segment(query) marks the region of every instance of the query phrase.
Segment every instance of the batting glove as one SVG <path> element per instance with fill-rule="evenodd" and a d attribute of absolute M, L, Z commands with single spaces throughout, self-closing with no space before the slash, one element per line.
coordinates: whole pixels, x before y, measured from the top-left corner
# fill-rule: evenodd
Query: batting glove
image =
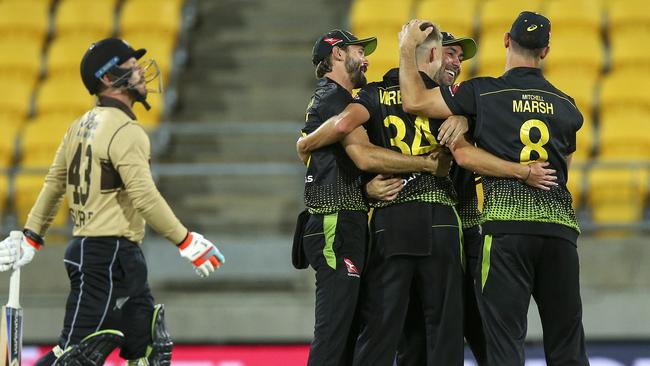
<path fill-rule="evenodd" d="M 219 268 L 221 264 L 225 263 L 225 258 L 215 245 L 205 238 L 200 234 L 190 231 L 184 241 L 178 245 L 181 257 L 186 258 L 195 268 L 196 273 L 201 277 L 208 277 L 215 268 Z"/>
<path fill-rule="evenodd" d="M 16 240 L 20 240 L 20 253 L 19 258 L 12 268 L 16 269 L 19 268 L 31 262 L 36 252 L 42 248 L 44 244 L 43 239 L 37 234 L 31 231 L 32 230 L 24 229 L 22 233 L 18 232 L 11 232 L 14 233 L 20 233 L 20 237 Z"/>
<path fill-rule="evenodd" d="M 5 238 L 0 244 L 0 272 L 6 271 L 12 268 L 18 259 L 18 254 L 20 245 L 20 241 L 22 237 L 22 233 L 18 231 L 12 231 L 9 237 Z"/>

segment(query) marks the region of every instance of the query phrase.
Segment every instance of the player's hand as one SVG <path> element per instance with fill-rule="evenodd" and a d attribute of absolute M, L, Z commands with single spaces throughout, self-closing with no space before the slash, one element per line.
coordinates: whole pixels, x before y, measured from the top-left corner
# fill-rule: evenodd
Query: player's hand
<path fill-rule="evenodd" d="M 195 268 L 196 273 L 201 277 L 206 277 L 222 264 L 225 263 L 225 258 L 215 245 L 205 238 L 200 234 L 190 231 L 184 241 L 178 245 L 181 257 L 186 258 Z"/>
<path fill-rule="evenodd" d="M 440 127 L 437 138 L 440 144 L 448 146 L 452 145 L 456 142 L 458 138 L 465 134 L 469 129 L 469 125 L 467 117 L 456 115 L 452 115 L 446 119 Z"/>
<path fill-rule="evenodd" d="M 404 188 L 404 180 L 400 178 L 395 178 L 391 176 L 380 174 L 376 176 L 369 182 L 365 185 L 367 196 L 375 200 L 390 201 L 396 199 L 399 193 Z"/>
<path fill-rule="evenodd" d="M 400 49 L 410 49 L 422 44 L 427 37 L 433 30 L 431 22 L 426 21 L 418 19 L 413 19 L 404 25 L 398 35 L 399 45 Z"/>
<path fill-rule="evenodd" d="M 302 142 L 303 142 L 304 138 L 302 135 L 301 137 L 299 137 L 296 143 L 296 149 L 298 156 L 302 162 L 306 165 L 308 161 L 310 156 L 310 152 L 305 149 Z"/>
<path fill-rule="evenodd" d="M 18 231 L 12 231 L 10 235 L 1 242 L 0 243 L 0 272 L 3 272 L 13 268 L 14 265 L 18 259 L 18 255 L 20 246 L 20 242 L 22 234 Z M 15 233 L 21 234 L 19 236 L 15 234 Z"/>
<path fill-rule="evenodd" d="M 35 233 L 31 232 L 28 233 L 29 235 L 24 234 L 29 230 L 24 231 L 26 232 L 13 231 L 9 234 L 14 237 L 14 241 L 17 243 L 19 248 L 18 253 L 18 258 L 13 267 L 15 269 L 19 268 L 31 262 L 34 257 L 35 253 L 42 248 L 43 243 L 43 239 Z"/>
<path fill-rule="evenodd" d="M 431 163 L 431 169 L 427 171 L 433 175 L 443 177 L 448 175 L 451 167 L 451 163 L 453 157 L 450 151 L 446 148 L 438 148 L 425 158 Z"/>
<path fill-rule="evenodd" d="M 547 169 L 549 162 L 536 162 L 528 165 L 529 169 L 529 174 L 527 178 L 522 181 L 530 186 L 544 190 L 549 190 L 553 187 L 559 185 L 555 181 L 557 180 L 557 176 L 555 176 L 556 170 L 552 169 Z"/>

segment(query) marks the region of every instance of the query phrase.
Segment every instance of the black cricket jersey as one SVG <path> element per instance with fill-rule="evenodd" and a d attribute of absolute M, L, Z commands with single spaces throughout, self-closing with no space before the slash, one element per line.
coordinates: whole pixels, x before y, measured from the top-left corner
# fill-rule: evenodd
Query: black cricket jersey
<path fill-rule="evenodd" d="M 382 81 L 370 83 L 361 89 L 353 101 L 364 106 L 370 114 L 370 118 L 364 125 L 372 143 L 408 155 L 427 155 L 439 147 L 435 134 L 443 121 L 409 114 L 403 111 L 399 86 L 399 69 L 395 68 L 388 71 L 384 76 Z M 403 202 L 416 201 L 453 205 L 457 202 L 450 177 L 438 177 L 428 173 L 412 173 L 401 175 L 405 182 L 405 186 L 399 193 L 397 198 L 392 201 L 380 201 L 370 200 L 370 205 L 374 207 L 383 207 Z M 439 86 L 425 74 L 420 73 L 428 88 Z"/>
<path fill-rule="evenodd" d="M 322 214 L 327 214 L 345 210 L 357 210 L 366 211 L 368 207 L 362 192 L 362 173 L 348 156 L 340 142 L 313 151 L 309 160 L 305 180 L 304 202 L 311 213 Z M 344 88 L 329 78 L 322 78 L 318 80 L 317 85 L 306 111 L 306 123 L 302 131 L 305 135 L 311 133 L 329 118 L 342 112 L 352 100 L 351 94 Z"/>
<path fill-rule="evenodd" d="M 484 199 L 482 218 L 484 233 L 497 234 L 501 233 L 547 235 L 565 238 L 575 243 L 579 229 L 570 194 L 566 186 L 568 176 L 566 157 L 576 150 L 576 134 L 584 120 L 573 99 L 556 88 L 545 79 L 539 68 L 518 67 L 510 70 L 499 78 L 483 77 L 472 79 L 450 87 L 441 88 L 442 96 L 452 113 L 471 116 L 475 121 L 473 137 L 479 147 L 505 160 L 526 164 L 538 161 L 548 161 L 551 168 L 556 170 L 558 186 L 546 191 L 531 187 L 515 179 L 507 178 L 483 177 Z"/>
<path fill-rule="evenodd" d="M 478 200 L 476 188 L 478 182 L 478 178 L 474 172 L 467 170 L 456 164 L 453 164 L 449 174 L 454 185 L 454 189 L 457 195 L 457 202 L 456 209 L 461 220 L 463 229 L 467 229 L 480 224 L 481 220 L 481 213 L 478 208 Z"/>

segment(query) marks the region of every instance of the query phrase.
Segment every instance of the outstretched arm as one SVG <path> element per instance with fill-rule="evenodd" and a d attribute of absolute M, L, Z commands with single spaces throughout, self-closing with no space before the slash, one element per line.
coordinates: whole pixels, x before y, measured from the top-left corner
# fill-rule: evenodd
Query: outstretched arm
<path fill-rule="evenodd" d="M 379 147 L 370 143 L 367 134 L 363 128 L 359 127 L 345 137 L 342 143 L 347 153 L 359 169 L 369 172 L 380 173 L 399 173 L 422 172 L 429 172 L 437 175 L 443 173 L 438 170 L 444 170 L 445 166 L 444 162 L 439 165 L 438 155 L 445 155 L 441 152 L 445 149 L 439 149 L 429 156 L 414 156 L 402 154 L 385 148 Z"/>
<path fill-rule="evenodd" d="M 413 114 L 436 118 L 445 118 L 453 114 L 452 113 L 443 99 L 439 88 L 427 89 L 422 79 L 419 74 L 416 57 L 416 47 L 423 42 L 433 29 L 425 26 L 423 31 L 421 27 L 424 22 L 421 20 L 415 19 L 404 25 L 399 35 L 400 45 L 400 64 L 399 75 L 402 106 L 405 112 Z"/>
<path fill-rule="evenodd" d="M 531 186 L 545 190 L 550 190 L 551 187 L 558 185 L 554 181 L 558 178 L 553 175 L 556 171 L 552 169 L 545 169 L 549 164 L 548 162 L 536 163 L 525 165 L 504 160 L 495 156 L 488 152 L 473 145 L 463 136 L 456 141 L 450 148 L 453 155 L 457 163 L 464 168 L 476 172 L 477 174 L 498 177 L 504 177 L 515 178 Z"/>
<path fill-rule="evenodd" d="M 299 156 L 307 155 L 312 151 L 322 147 L 328 145 L 341 141 L 345 136 L 364 123 L 371 117 L 368 111 L 363 105 L 355 103 L 351 103 L 340 113 L 330 118 L 317 129 L 308 135 L 299 138 L 296 148 Z"/>

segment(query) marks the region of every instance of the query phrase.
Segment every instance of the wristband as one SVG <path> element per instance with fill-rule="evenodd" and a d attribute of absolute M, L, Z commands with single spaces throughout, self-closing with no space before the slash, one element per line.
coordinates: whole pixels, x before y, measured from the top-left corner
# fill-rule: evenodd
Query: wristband
<path fill-rule="evenodd" d="M 23 231 L 23 235 L 24 235 L 27 242 L 33 247 L 37 250 L 40 250 L 44 245 L 44 241 L 42 237 L 36 233 L 28 229 L 24 229 Z"/>

